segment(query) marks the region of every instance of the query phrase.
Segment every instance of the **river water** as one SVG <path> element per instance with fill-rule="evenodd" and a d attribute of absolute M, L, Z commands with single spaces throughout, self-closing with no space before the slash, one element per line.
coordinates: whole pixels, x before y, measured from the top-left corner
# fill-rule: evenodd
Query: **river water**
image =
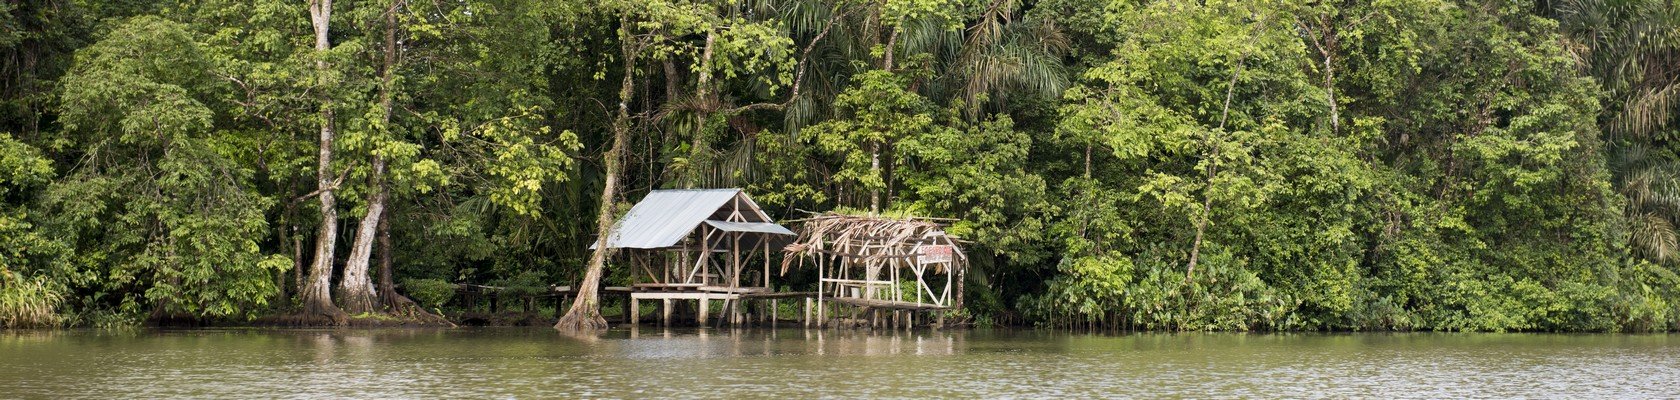
<path fill-rule="evenodd" d="M 105 334 L 85 331 L 0 332 L 0 398 L 212 398 L 471 397 L 521 398 L 812 397 L 870 398 L 1217 397 L 1301 397 L 1462 398 L 1467 397 L 1680 398 L 1680 335 L 1432 334 L 1139 334 L 1101 335 L 1029 330 L 927 331 L 871 334 L 845 331 L 616 329 L 596 338 L 575 338 L 538 328 L 464 328 L 412 330 L 195 330 Z"/>

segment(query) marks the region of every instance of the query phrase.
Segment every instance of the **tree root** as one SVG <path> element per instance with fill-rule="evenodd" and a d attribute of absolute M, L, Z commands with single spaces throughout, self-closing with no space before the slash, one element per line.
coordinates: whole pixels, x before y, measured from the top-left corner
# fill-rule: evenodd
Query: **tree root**
<path fill-rule="evenodd" d="M 384 306 L 384 312 L 389 315 L 405 318 L 422 324 L 452 327 L 458 326 L 441 315 L 433 313 L 425 309 L 409 298 L 393 291 L 387 291 L 381 294 L 381 302 Z"/>
<path fill-rule="evenodd" d="M 609 327 L 607 322 L 601 315 L 598 308 L 588 307 L 581 308 L 574 305 L 554 326 L 555 329 L 565 332 L 592 332 L 605 330 Z"/>

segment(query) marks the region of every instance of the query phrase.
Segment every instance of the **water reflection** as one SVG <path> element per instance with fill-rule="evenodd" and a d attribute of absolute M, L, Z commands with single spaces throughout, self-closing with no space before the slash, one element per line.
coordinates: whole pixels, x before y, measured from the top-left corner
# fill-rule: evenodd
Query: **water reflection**
<path fill-rule="evenodd" d="M 1669 335 L 1390 334 L 1157 334 L 1093 335 L 1035 331 L 919 331 L 876 332 L 788 329 L 674 329 L 637 327 L 582 337 L 561 335 L 550 329 L 238 330 L 153 331 L 119 336 L 79 331 L 33 331 L 0 333 L 0 398 L 357 397 L 734 397 L 744 395 L 790 397 L 1450 397 L 1671 397 L 1680 385 L 1680 341 Z"/>
<path fill-rule="evenodd" d="M 623 339 L 612 341 L 611 348 L 617 356 L 636 359 L 701 358 L 794 355 L 843 356 L 884 356 L 907 355 L 927 356 L 956 354 L 963 334 L 957 331 L 874 332 L 789 329 L 713 329 L 647 328 L 633 327 L 625 329 Z"/>

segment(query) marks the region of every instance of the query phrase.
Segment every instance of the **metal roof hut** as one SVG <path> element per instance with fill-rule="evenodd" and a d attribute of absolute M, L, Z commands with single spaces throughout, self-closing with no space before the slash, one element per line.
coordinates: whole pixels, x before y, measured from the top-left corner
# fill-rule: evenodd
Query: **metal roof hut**
<path fill-rule="evenodd" d="M 648 299 L 666 300 L 667 323 L 669 316 L 669 299 L 699 299 L 699 319 L 706 320 L 706 303 L 710 300 L 738 301 L 742 294 L 771 292 L 770 252 L 792 241 L 795 233 L 776 223 L 740 189 L 714 189 L 655 190 L 649 193 L 615 224 L 606 243 L 628 259 L 632 277 L 631 300 Z M 754 256 L 761 258 L 762 268 L 752 268 L 751 261 Z"/>
<path fill-rule="evenodd" d="M 906 311 L 935 311 L 961 307 L 962 281 L 968 260 L 958 245 L 956 238 L 947 234 L 942 223 L 926 218 L 894 218 L 828 213 L 804 220 L 799 240 L 783 249 L 790 254 L 806 257 L 784 257 L 784 269 L 795 260 L 811 259 L 819 271 L 818 300 L 818 321 L 823 320 L 824 300 L 852 305 L 873 313 L 881 310 Z M 913 289 L 906 287 L 913 280 Z"/>

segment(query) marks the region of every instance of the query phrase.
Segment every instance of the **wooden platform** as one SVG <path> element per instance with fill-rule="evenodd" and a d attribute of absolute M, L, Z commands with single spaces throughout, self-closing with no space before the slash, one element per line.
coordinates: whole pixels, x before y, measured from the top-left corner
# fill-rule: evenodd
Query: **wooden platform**
<path fill-rule="evenodd" d="M 744 294 L 740 297 L 750 299 L 774 299 L 797 298 L 813 298 L 817 295 L 816 292 L 768 292 L 764 293 L 752 293 Z"/>
<path fill-rule="evenodd" d="M 695 300 L 696 322 L 705 326 L 710 320 L 711 301 L 722 301 L 724 305 L 723 312 L 718 321 L 720 325 L 726 323 L 731 325 L 751 322 L 747 314 L 750 307 L 743 303 L 756 300 L 760 306 L 752 318 L 771 323 L 779 320 L 778 303 L 780 299 L 804 299 L 802 323 L 809 326 L 815 292 L 775 292 L 772 288 L 758 287 L 730 287 L 693 284 L 672 284 L 645 283 L 628 286 L 607 287 L 605 291 L 626 297 L 625 314 L 629 323 L 638 325 L 640 317 L 640 302 L 644 300 L 655 300 L 661 303 L 659 317 L 660 323 L 669 324 L 672 318 L 672 310 L 677 301 Z"/>
<path fill-rule="evenodd" d="M 894 301 L 868 299 L 845 297 L 829 297 L 822 300 L 863 307 L 894 310 L 928 311 L 948 309 L 946 307 L 925 303 L 902 302 Z"/>

